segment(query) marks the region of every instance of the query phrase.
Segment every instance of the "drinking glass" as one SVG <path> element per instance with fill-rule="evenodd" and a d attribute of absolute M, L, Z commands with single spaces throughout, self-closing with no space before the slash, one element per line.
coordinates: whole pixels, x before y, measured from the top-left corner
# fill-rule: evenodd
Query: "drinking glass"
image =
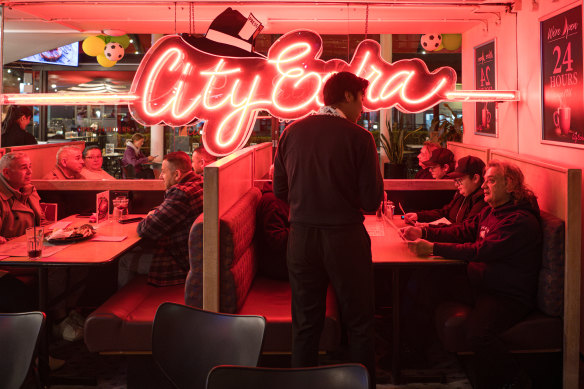
<path fill-rule="evenodd" d="M 30 259 L 35 260 L 41 258 L 42 254 L 43 245 L 44 239 L 44 227 L 31 227 L 26 229 L 26 235 L 27 247 L 28 255 Z"/>
<path fill-rule="evenodd" d="M 129 201 L 127 197 L 122 196 L 118 197 L 117 197 L 113 200 L 113 204 L 115 208 L 114 211 L 114 220 L 118 221 L 120 220 L 124 220 L 127 215 Z"/>

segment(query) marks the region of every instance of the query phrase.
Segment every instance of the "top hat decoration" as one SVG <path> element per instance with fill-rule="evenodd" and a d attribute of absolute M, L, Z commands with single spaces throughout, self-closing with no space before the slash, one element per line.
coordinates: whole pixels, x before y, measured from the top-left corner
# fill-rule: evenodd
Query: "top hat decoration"
<path fill-rule="evenodd" d="M 181 37 L 189 44 L 199 50 L 219 56 L 238 57 L 265 57 L 254 51 L 255 39 L 264 27 L 261 22 L 250 13 L 248 17 L 243 16 L 240 12 L 229 7 L 216 17 L 211 24 L 204 37 L 196 37 L 189 34 L 181 34 Z"/>

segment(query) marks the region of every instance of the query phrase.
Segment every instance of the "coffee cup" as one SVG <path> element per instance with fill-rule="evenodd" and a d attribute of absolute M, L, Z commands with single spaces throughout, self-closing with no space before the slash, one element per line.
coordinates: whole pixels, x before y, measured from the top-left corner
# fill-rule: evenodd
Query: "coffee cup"
<path fill-rule="evenodd" d="M 490 123 L 491 119 L 491 114 L 490 112 L 485 105 L 481 112 L 481 123 L 483 128 L 486 128 L 489 123 Z"/>
<path fill-rule="evenodd" d="M 553 114 L 553 120 L 556 127 L 560 129 L 562 134 L 568 134 L 570 129 L 571 113 L 571 107 L 559 107 Z"/>

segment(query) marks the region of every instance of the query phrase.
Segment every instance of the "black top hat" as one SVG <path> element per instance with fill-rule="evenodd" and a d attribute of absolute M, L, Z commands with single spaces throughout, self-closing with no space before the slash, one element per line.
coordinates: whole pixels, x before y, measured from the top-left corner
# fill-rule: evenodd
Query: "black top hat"
<path fill-rule="evenodd" d="M 452 172 L 448 174 L 447 178 L 458 178 L 467 175 L 472 178 L 476 174 L 482 176 L 485 168 L 485 164 L 480 158 L 469 155 L 460 159 L 457 164 L 456 169 Z"/>
<path fill-rule="evenodd" d="M 249 17 L 245 17 L 239 12 L 229 7 L 214 19 L 204 37 L 196 37 L 189 34 L 181 34 L 181 37 L 192 46 L 202 51 L 216 55 L 222 56 L 239 57 L 264 57 L 263 55 L 254 52 L 255 39 L 264 26 L 250 13 Z"/>

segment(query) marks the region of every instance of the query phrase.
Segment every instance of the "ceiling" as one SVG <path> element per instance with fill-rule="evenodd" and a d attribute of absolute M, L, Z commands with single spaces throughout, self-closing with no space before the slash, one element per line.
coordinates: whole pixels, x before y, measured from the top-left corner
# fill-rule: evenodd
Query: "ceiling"
<path fill-rule="evenodd" d="M 354 1 L 350 2 L 330 1 L 277 0 L 227 2 L 223 1 L 180 1 L 176 2 L 155 0 L 98 0 L 94 1 L 72 0 L 32 0 L 24 1 L 0 0 L 5 6 L 4 64 L 24 57 L 63 45 L 106 30 L 118 30 L 134 34 L 166 34 L 185 32 L 204 33 L 213 19 L 229 5 L 246 16 L 251 13 L 265 25 L 263 33 L 278 34 L 301 28 L 313 30 L 321 34 L 384 34 L 461 33 L 478 25 L 486 29 L 499 21 L 501 15 L 513 7 L 514 1 L 476 0 L 449 1 L 445 0 L 420 0 Z"/>

